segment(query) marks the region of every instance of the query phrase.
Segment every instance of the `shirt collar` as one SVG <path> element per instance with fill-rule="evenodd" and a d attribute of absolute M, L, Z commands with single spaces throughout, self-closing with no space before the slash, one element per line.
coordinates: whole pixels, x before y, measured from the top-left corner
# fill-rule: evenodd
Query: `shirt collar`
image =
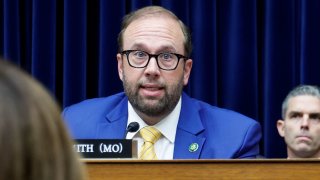
<path fill-rule="evenodd" d="M 176 131 L 180 113 L 181 109 L 181 96 L 176 106 L 172 112 L 158 123 L 154 125 L 162 134 L 165 138 L 166 138 L 172 143 L 174 143 L 175 139 Z M 132 122 L 138 122 L 140 126 L 139 130 L 146 126 L 148 126 L 138 115 L 134 110 L 130 102 L 128 100 L 128 119 L 127 126 Z M 129 133 L 131 132 L 128 133 L 126 138 L 128 139 L 132 139 L 136 135 L 138 131 L 137 132 Z"/>

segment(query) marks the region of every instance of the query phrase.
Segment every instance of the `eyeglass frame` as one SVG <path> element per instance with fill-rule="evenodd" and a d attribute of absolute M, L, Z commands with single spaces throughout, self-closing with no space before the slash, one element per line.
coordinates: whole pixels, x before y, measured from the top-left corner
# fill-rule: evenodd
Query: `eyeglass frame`
<path fill-rule="evenodd" d="M 122 55 L 126 55 L 128 63 L 131 67 L 136 68 L 143 68 L 147 67 L 152 57 L 154 57 L 157 63 L 158 68 L 164 70 L 168 71 L 172 71 L 176 69 L 180 61 L 180 59 L 186 60 L 190 59 L 189 58 L 183 55 L 175 53 L 167 52 L 165 52 L 157 54 L 151 54 L 145 51 L 141 50 L 125 50 L 119 53 Z M 137 51 L 142 52 L 147 54 L 149 58 L 145 66 L 141 67 L 139 67 L 133 66 L 130 62 L 129 57 L 129 53 Z M 161 67 L 160 66 L 158 60 L 159 55 L 164 54 L 166 54 L 164 53 L 175 55 L 178 59 L 175 67 L 171 69 L 165 69 Z"/>

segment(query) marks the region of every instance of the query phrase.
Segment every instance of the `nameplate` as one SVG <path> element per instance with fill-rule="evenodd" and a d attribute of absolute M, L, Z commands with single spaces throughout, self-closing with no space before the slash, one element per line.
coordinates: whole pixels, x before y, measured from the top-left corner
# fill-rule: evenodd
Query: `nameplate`
<path fill-rule="evenodd" d="M 82 154 L 83 158 L 137 158 L 137 142 L 135 141 L 130 140 L 126 139 L 75 139 L 75 143 L 73 147 L 74 148 L 76 152 L 78 152 Z"/>

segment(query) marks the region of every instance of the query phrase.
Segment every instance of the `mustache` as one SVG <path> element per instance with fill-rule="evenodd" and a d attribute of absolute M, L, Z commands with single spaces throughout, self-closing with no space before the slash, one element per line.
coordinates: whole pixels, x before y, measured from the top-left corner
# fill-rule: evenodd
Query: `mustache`
<path fill-rule="evenodd" d="M 166 86 L 166 84 L 162 82 L 149 80 L 144 80 L 142 81 L 138 81 L 137 84 L 138 87 L 142 87 L 151 85 L 154 86 L 162 88 L 165 88 Z"/>

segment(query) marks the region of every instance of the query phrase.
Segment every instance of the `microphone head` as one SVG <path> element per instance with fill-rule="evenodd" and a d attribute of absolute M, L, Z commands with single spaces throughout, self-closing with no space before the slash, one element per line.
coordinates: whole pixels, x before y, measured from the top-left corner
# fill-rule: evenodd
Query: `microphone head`
<path fill-rule="evenodd" d="M 127 132 L 136 132 L 139 128 L 140 126 L 138 122 L 132 122 L 128 125 L 127 130 Z"/>

